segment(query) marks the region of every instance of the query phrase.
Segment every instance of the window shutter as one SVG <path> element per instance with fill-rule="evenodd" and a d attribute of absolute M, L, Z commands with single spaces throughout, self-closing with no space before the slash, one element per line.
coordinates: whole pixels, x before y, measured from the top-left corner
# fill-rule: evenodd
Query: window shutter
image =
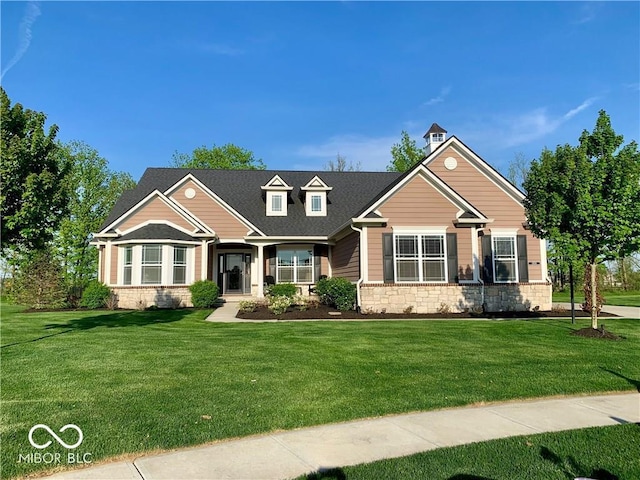
<path fill-rule="evenodd" d="M 494 283 L 493 269 L 492 242 L 491 235 L 483 235 L 482 238 L 482 254 L 483 258 L 482 273 L 483 281 L 486 283 Z"/>
<path fill-rule="evenodd" d="M 323 245 L 314 245 L 314 282 L 318 281 L 321 275 L 321 258 L 323 251 Z"/>
<path fill-rule="evenodd" d="M 394 268 L 393 264 L 394 260 L 393 255 L 393 234 L 389 233 L 382 233 L 383 251 L 383 279 L 385 283 L 394 283 Z"/>
<path fill-rule="evenodd" d="M 518 264 L 519 282 L 529 282 L 528 271 L 528 261 L 527 252 L 526 235 L 517 235 L 517 246 Z"/>
<path fill-rule="evenodd" d="M 447 258 L 448 280 L 449 283 L 459 283 L 458 268 L 457 241 L 457 233 L 446 233 L 447 251 Z"/>
<path fill-rule="evenodd" d="M 271 246 L 266 250 L 268 251 L 269 267 L 269 275 L 276 279 L 276 248 L 275 246 Z"/>

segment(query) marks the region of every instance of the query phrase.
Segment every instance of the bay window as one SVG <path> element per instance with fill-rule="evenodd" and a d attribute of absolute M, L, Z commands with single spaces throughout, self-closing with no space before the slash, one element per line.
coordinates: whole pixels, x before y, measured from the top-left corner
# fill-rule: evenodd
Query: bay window
<path fill-rule="evenodd" d="M 179 247 L 174 247 L 173 268 L 173 284 L 186 284 L 186 268 L 187 264 L 186 259 L 186 247 L 181 246 Z"/>
<path fill-rule="evenodd" d="M 125 285 L 132 285 L 132 276 L 133 254 L 133 247 L 128 246 L 124 248 L 123 274 L 123 279 L 122 283 Z"/>
<path fill-rule="evenodd" d="M 186 285 L 194 281 L 194 270 L 193 272 L 194 246 L 161 244 L 122 245 L 119 250 L 118 284 L 128 286 L 151 285 Z"/>
<path fill-rule="evenodd" d="M 162 276 L 162 245 L 142 245 L 142 257 L 141 284 L 161 284 Z"/>

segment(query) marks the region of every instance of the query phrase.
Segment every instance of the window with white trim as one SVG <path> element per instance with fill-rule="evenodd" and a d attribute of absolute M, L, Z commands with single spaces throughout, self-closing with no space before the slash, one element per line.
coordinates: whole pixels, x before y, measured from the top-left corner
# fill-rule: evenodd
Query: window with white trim
<path fill-rule="evenodd" d="M 142 252 L 141 275 L 141 284 L 162 284 L 162 245 L 142 245 Z"/>
<path fill-rule="evenodd" d="M 272 200 L 271 204 L 271 208 L 272 212 L 282 212 L 282 195 L 280 194 L 273 194 L 271 200 Z"/>
<path fill-rule="evenodd" d="M 395 276 L 397 282 L 447 282 L 447 273 L 445 243 L 445 234 L 399 234 L 394 236 L 394 254 Z"/>
<path fill-rule="evenodd" d="M 277 254 L 277 282 L 282 283 L 313 283 L 314 263 L 314 259 L 313 250 L 295 249 L 278 249 Z"/>
<path fill-rule="evenodd" d="M 311 198 L 311 211 L 314 212 L 321 212 L 322 210 L 322 196 L 320 195 L 312 195 Z"/>
<path fill-rule="evenodd" d="M 516 282 L 518 277 L 517 264 L 516 236 L 503 236 L 493 235 L 492 240 L 493 244 L 494 280 L 497 283 L 503 283 Z"/>
<path fill-rule="evenodd" d="M 133 254 L 133 246 L 126 246 L 123 251 L 124 255 L 123 262 L 123 278 L 122 283 L 125 285 L 131 285 L 132 283 Z"/>
<path fill-rule="evenodd" d="M 183 246 L 174 246 L 173 249 L 173 284 L 179 285 L 182 284 L 186 284 L 187 256 L 187 248 Z"/>

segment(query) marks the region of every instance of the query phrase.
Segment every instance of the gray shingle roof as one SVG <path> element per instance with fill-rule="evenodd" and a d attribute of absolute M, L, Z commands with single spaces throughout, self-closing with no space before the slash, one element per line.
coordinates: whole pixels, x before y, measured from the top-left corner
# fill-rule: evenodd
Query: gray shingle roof
<path fill-rule="evenodd" d="M 168 240 L 191 241 L 195 240 L 193 237 L 168 225 L 162 224 L 149 224 L 118 238 L 118 240 L 137 240 L 144 239 L 149 240 L 153 239 L 162 240 Z"/>
<path fill-rule="evenodd" d="M 370 203 L 399 178 L 403 174 L 392 172 L 338 172 L 316 171 L 227 170 L 164 168 L 147 168 L 135 190 L 125 192 L 116 204 L 102 227 L 106 227 L 156 189 L 163 192 L 190 173 L 250 222 L 267 235 L 272 236 L 325 236 L 334 232 L 367 207 Z M 264 193 L 260 187 L 266 184 L 277 173 L 287 184 L 294 187 L 289 196 L 288 213 L 286 217 L 266 217 L 265 212 L 265 202 Z M 301 187 L 308 183 L 316 174 L 333 190 L 328 192 L 327 217 L 308 217 L 305 212 L 304 197 Z"/>

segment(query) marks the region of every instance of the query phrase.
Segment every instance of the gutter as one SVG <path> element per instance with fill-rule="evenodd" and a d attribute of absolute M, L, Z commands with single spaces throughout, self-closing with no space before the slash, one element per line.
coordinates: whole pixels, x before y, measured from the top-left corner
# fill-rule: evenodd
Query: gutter
<path fill-rule="evenodd" d="M 360 237 L 360 246 L 359 250 L 360 262 L 359 269 L 360 273 L 360 277 L 356 284 L 356 310 L 359 311 L 361 306 L 361 294 L 360 289 L 363 282 L 362 273 L 363 269 L 362 266 L 363 262 L 362 253 L 363 251 L 362 246 L 362 242 L 363 230 L 351 224 L 350 227 L 355 231 L 359 233 Z"/>

